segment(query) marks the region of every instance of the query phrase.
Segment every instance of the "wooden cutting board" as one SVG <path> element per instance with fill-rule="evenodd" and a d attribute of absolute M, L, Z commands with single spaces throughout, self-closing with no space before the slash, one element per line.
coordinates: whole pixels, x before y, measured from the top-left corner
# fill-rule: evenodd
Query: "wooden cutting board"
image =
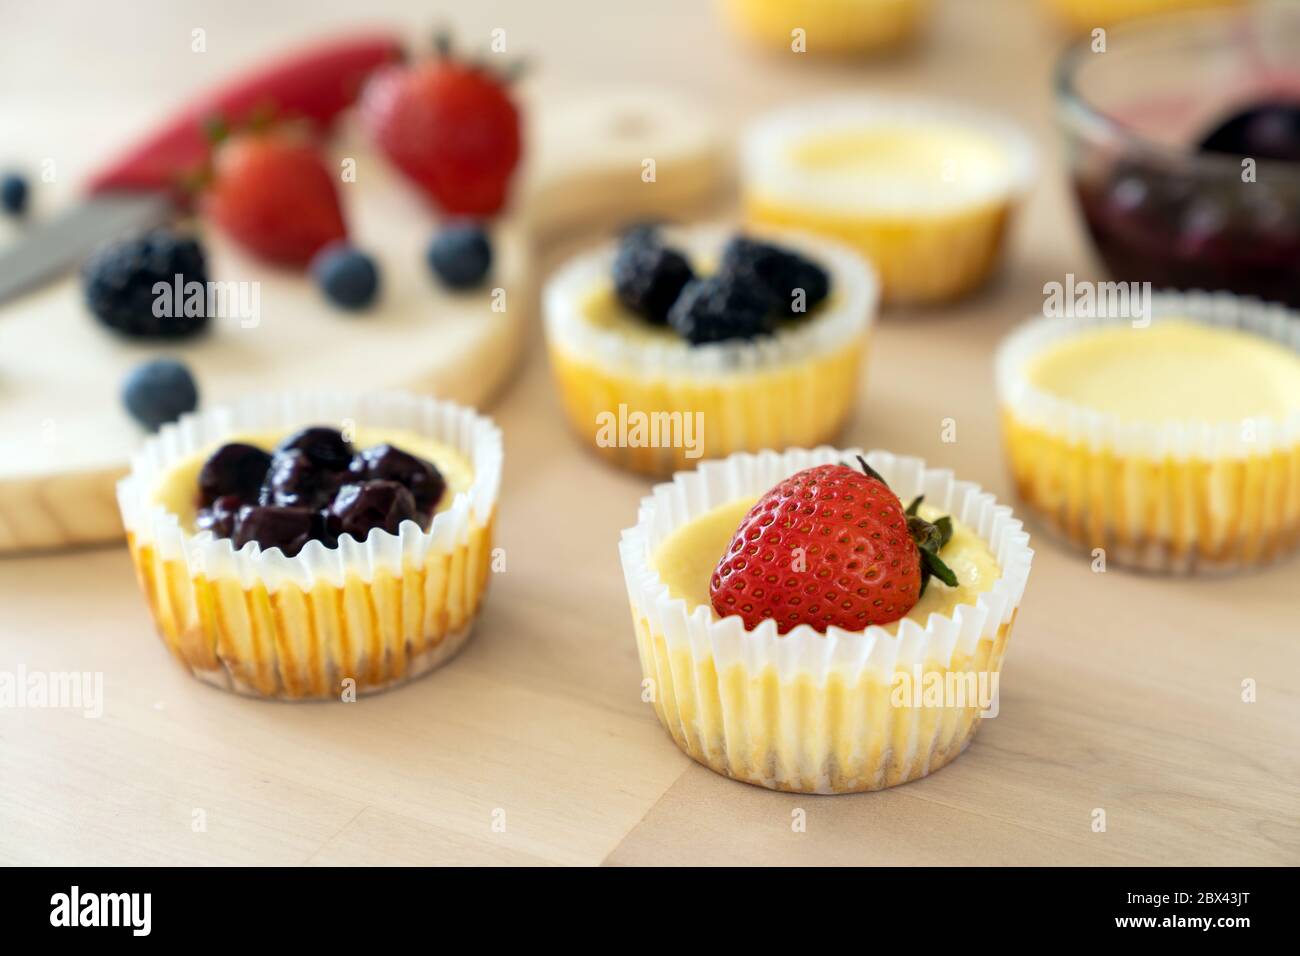
<path fill-rule="evenodd" d="M 253 261 L 214 230 L 203 229 L 211 280 L 256 283 L 257 317 L 213 318 L 209 332 L 190 343 L 131 342 L 102 327 L 84 306 L 79 278 L 72 275 L 0 308 L 0 553 L 114 541 L 122 535 L 113 488 L 145 434 L 120 405 L 120 387 L 129 369 L 154 356 L 175 355 L 195 371 L 203 406 L 212 406 L 253 392 L 333 388 L 345 390 L 413 389 L 481 407 L 508 380 L 536 303 L 535 245 L 557 232 L 582 227 L 604 227 L 641 215 L 685 216 L 712 201 L 728 172 L 727 157 L 708 117 L 679 98 L 636 89 L 595 94 L 530 108 L 528 155 L 511 211 L 493 225 L 495 265 L 482 289 L 454 294 L 440 286 L 424 262 L 424 250 L 437 225 L 433 212 L 355 130 L 344 128 L 332 148 L 336 160 L 355 159 L 357 181 L 341 184 L 353 242 L 376 256 L 383 278 L 379 305 L 355 315 L 332 307 L 306 277 Z"/>

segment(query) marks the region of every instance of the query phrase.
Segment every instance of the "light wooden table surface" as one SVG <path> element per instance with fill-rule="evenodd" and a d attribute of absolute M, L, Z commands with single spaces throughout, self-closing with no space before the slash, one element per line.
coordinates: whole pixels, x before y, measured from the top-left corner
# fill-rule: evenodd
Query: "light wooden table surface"
<path fill-rule="evenodd" d="M 1300 636 L 1295 561 L 1255 574 L 1201 581 L 1092 572 L 1086 562 L 1036 535 L 1036 563 L 1003 674 L 1001 708 L 962 758 L 929 779 L 882 793 L 833 798 L 774 794 L 720 778 L 681 755 L 638 696 L 640 675 L 615 546 L 647 483 L 603 468 L 565 433 L 536 335 L 517 382 L 493 409 L 507 435 L 500 542 L 508 554 L 469 648 L 448 667 L 411 686 L 350 705 L 282 705 L 245 700 L 199 685 L 177 669 L 155 637 L 122 548 L 0 560 L 0 670 L 103 671 L 106 707 L 100 720 L 63 710 L 0 710 L 0 863 L 641 864 L 734 863 L 1201 864 L 1300 863 Z M 728 126 L 810 92 L 840 88 L 956 95 L 1024 121 L 1044 148 L 1044 176 L 1019 222 L 1007 269 L 985 294 L 951 311 L 886 316 L 845 442 L 921 455 L 1008 495 L 998 448 L 990 357 L 995 341 L 1020 318 L 1041 309 L 1043 282 L 1095 274 L 1067 196 L 1051 124 L 1049 66 L 1060 39 L 1034 5 L 1014 0 L 948 0 L 926 44 L 912 54 L 856 67 L 756 54 L 724 33 L 706 4 L 520 3 L 453 14 L 466 35 L 504 25 L 513 48 L 538 55 L 536 89 L 547 95 L 614 79 L 667 84 L 713 105 Z M 139 4 L 129 17 L 54 2 L 8 10 L 9 43 L 0 70 L 1 105 L 38 97 L 53 124 L 109 111 L 136 126 L 181 91 L 301 35 L 352 22 L 354 4 Z M 195 24 L 209 29 L 209 56 L 200 68 L 173 52 Z M 426 25 L 427 10 L 401 7 L 389 18 L 414 29 Z M 941 443 L 940 422 L 957 419 L 957 444 Z M 1258 702 L 1241 702 L 1245 678 L 1257 681 Z M 794 809 L 807 812 L 806 833 L 791 829 Z M 1095 809 L 1106 811 L 1106 832 L 1092 831 Z"/>

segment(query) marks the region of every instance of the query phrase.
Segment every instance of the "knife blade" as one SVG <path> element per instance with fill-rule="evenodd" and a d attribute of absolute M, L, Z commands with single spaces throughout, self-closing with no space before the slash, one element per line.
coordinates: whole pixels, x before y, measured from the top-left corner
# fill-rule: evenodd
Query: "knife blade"
<path fill-rule="evenodd" d="M 105 192 L 86 197 L 54 218 L 31 225 L 14 247 L 0 252 L 0 306 L 76 265 L 106 240 L 161 224 L 174 214 L 174 205 L 164 193 L 119 193 Z"/>

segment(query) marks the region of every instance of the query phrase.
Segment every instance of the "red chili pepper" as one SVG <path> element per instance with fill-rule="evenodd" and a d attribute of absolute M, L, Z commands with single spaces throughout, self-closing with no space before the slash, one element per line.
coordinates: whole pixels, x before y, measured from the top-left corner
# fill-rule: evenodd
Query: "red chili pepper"
<path fill-rule="evenodd" d="M 88 188 L 91 193 L 114 190 L 145 191 L 165 189 L 180 193 L 180 179 L 204 163 L 210 148 L 206 125 L 216 117 L 228 124 L 238 124 L 267 109 L 276 117 L 304 119 L 323 131 L 355 99 L 367 74 L 378 66 L 403 58 L 402 46 L 394 36 L 371 34 L 324 42 L 284 57 L 204 95 L 89 179 Z"/>

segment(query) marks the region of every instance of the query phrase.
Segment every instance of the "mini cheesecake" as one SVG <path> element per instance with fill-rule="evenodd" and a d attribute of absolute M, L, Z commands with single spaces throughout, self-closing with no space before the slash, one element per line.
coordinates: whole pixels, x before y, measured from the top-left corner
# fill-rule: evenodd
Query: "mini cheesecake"
<path fill-rule="evenodd" d="M 857 249 L 879 271 L 885 304 L 933 303 L 959 298 L 980 286 L 998 262 L 1011 212 L 1033 178 L 1034 154 L 1027 138 L 1017 128 L 998 118 L 939 103 L 916 100 L 861 97 L 804 103 L 762 118 L 746 132 L 742 152 L 742 197 L 747 219 L 756 225 L 800 229 L 831 238 Z"/>
<path fill-rule="evenodd" d="M 250 696 L 283 699 L 342 699 L 392 686 L 428 672 L 453 656 L 468 638 L 488 584 L 501 461 L 500 431 L 488 420 L 453 404 L 399 394 L 353 397 L 333 395 L 269 396 L 183 418 L 148 441 L 119 487 L 118 498 L 137 575 L 164 643 L 186 669 L 203 681 Z"/>
<path fill-rule="evenodd" d="M 827 448 L 739 454 L 678 474 L 643 500 L 636 525 L 623 533 L 620 549 L 645 687 L 659 720 L 685 754 L 722 775 L 771 789 L 815 793 L 844 793 L 887 788 L 927 775 L 958 757 L 976 735 L 982 715 L 996 713 L 1001 662 L 1030 571 L 1032 554 L 1019 520 L 980 488 L 912 458 Z M 930 548 L 949 578 L 921 575 L 919 592 L 914 590 L 916 561 L 927 567 Z M 938 547 L 925 536 L 943 525 Z M 904 599 L 886 607 L 885 595 L 901 595 Z M 911 551 L 897 535 L 905 524 Z M 867 626 L 841 626 L 863 618 Z"/>
<path fill-rule="evenodd" d="M 1266 562 L 1294 550 L 1300 540 L 1300 315 L 1227 295 L 1155 295 L 1150 318 L 1054 318 L 1033 320 L 1011 335 L 999 349 L 997 368 L 1005 447 L 1018 494 L 1047 525 L 1080 547 L 1118 563 L 1166 571 L 1224 570 Z"/>
<path fill-rule="evenodd" d="M 758 280 L 738 279 L 728 287 L 718 308 L 703 310 L 712 323 L 669 321 L 664 313 L 683 309 L 696 284 L 672 284 L 663 292 L 636 286 L 636 277 L 615 276 L 625 259 L 627 238 L 571 260 L 548 284 L 544 296 L 545 335 L 554 379 L 569 423 L 586 444 L 606 460 L 629 470 L 656 475 L 739 450 L 817 444 L 834 438 L 855 401 L 877 303 L 877 284 L 871 268 L 854 252 L 832 242 L 797 233 L 768 230 L 739 237 L 776 246 L 814 265 L 825 285 L 804 313 L 773 309 L 757 328 L 740 324 L 753 319 L 748 287 Z M 714 227 L 662 228 L 660 241 L 687 264 L 674 260 L 677 271 L 688 268 L 691 280 L 717 279 L 736 231 Z M 629 297 L 629 283 L 642 297 Z M 651 265 L 667 272 L 662 260 Z"/>

